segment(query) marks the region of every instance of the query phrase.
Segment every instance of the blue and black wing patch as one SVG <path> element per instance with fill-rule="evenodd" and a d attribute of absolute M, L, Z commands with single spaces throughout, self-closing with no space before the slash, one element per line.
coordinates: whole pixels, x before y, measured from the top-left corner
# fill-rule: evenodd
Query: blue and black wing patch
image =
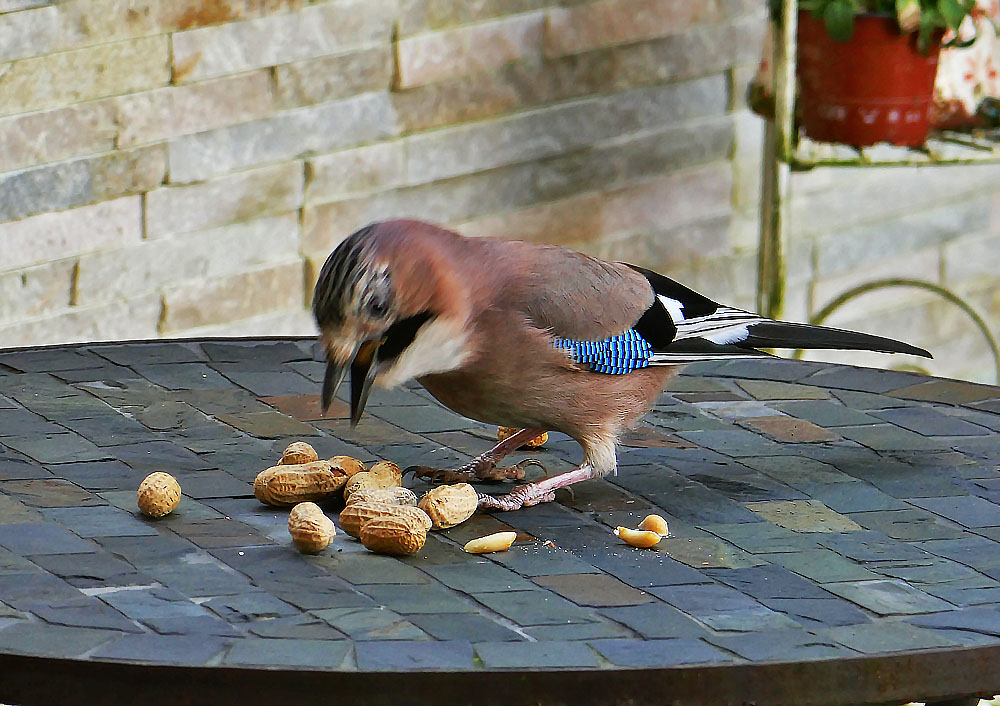
<path fill-rule="evenodd" d="M 648 366 L 654 354 L 652 346 L 632 328 L 623 334 L 599 341 L 576 341 L 557 337 L 554 341 L 555 347 L 567 349 L 576 364 L 590 365 L 590 371 L 606 374 L 625 374 Z"/>

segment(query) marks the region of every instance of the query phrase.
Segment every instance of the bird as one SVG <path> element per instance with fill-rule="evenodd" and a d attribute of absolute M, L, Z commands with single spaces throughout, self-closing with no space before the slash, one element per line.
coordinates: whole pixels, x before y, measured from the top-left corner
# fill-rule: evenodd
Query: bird
<path fill-rule="evenodd" d="M 642 267 L 603 260 L 560 246 L 496 238 L 464 236 L 438 225 L 414 219 L 391 219 L 369 224 L 346 237 L 327 258 L 316 281 L 312 309 L 327 362 L 320 401 L 325 415 L 339 386 L 350 371 L 350 415 L 352 426 L 360 421 L 373 386 L 388 389 L 414 379 L 442 404 L 466 418 L 521 430 L 459 469 L 411 468 L 416 476 L 437 481 L 523 480 L 526 462 L 501 469 L 500 460 L 523 443 L 546 431 L 561 431 L 582 446 L 583 460 L 572 470 L 517 485 L 505 494 L 478 493 L 480 510 L 511 511 L 553 500 L 557 489 L 617 472 L 617 440 L 650 410 L 669 379 L 688 363 L 772 356 L 765 349 L 787 348 L 868 350 L 931 357 L 927 350 L 880 336 L 800 323 L 782 322 L 719 303 L 667 277 Z"/>

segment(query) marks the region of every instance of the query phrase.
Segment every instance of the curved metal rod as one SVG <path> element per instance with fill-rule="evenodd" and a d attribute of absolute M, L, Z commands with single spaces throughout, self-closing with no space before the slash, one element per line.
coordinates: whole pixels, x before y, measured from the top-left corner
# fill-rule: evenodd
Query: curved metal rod
<path fill-rule="evenodd" d="M 820 325 L 836 310 L 849 301 L 861 295 L 877 289 L 892 287 L 912 287 L 927 290 L 942 297 L 962 309 L 973 321 L 985 338 L 993 356 L 996 370 L 997 379 L 1000 383 L 1000 346 L 982 316 L 969 304 L 949 290 L 939 285 L 924 281 L 904 278 L 888 278 L 859 285 L 842 293 L 809 318 L 809 324 Z M 804 351 L 798 348 L 792 356 L 796 359 L 801 359 Z"/>

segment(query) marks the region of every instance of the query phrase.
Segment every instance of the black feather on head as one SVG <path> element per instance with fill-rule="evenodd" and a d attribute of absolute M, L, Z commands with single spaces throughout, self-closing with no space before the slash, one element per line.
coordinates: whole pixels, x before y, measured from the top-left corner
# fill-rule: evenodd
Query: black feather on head
<path fill-rule="evenodd" d="M 347 311 L 364 309 L 365 313 L 374 318 L 384 317 L 392 302 L 392 289 L 387 273 L 374 267 L 373 259 L 374 249 L 371 239 L 377 225 L 373 224 L 354 232 L 338 246 L 327 259 L 319 275 L 315 288 L 312 306 L 314 317 L 321 329 L 341 324 Z"/>

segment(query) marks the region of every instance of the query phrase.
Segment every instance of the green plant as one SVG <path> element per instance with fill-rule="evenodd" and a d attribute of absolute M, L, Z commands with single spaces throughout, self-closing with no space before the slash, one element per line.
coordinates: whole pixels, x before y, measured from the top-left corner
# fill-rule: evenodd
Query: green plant
<path fill-rule="evenodd" d="M 932 39 L 947 30 L 957 31 L 964 19 L 974 12 L 975 0 L 799 0 L 800 9 L 808 11 L 824 22 L 831 36 L 840 41 L 847 41 L 852 36 L 854 17 L 860 13 L 871 12 L 895 15 L 902 32 L 917 32 L 920 49 L 924 51 Z M 773 4 L 780 7 L 782 0 L 772 0 Z"/>

